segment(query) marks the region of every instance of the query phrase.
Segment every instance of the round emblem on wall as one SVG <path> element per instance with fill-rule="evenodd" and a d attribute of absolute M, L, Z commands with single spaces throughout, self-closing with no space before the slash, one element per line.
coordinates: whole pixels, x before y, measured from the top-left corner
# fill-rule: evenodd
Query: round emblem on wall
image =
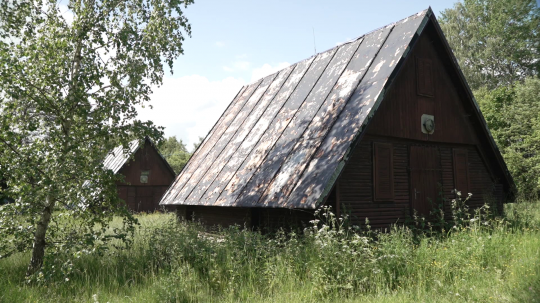
<path fill-rule="evenodd" d="M 141 171 L 140 182 L 141 183 L 148 183 L 148 181 L 149 171 Z"/>
<path fill-rule="evenodd" d="M 431 133 L 433 132 L 435 127 L 433 119 L 426 119 L 424 123 L 424 128 L 425 128 L 427 132 Z"/>

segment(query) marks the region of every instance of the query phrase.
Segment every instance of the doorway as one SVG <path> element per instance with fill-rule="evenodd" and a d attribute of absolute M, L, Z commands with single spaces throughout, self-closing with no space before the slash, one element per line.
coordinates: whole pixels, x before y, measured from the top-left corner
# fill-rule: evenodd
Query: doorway
<path fill-rule="evenodd" d="M 438 198 L 438 184 L 441 184 L 441 173 L 440 156 L 438 148 L 426 146 L 410 146 L 410 158 L 411 194 L 411 205 L 419 214 L 427 217 L 432 209 Z"/>

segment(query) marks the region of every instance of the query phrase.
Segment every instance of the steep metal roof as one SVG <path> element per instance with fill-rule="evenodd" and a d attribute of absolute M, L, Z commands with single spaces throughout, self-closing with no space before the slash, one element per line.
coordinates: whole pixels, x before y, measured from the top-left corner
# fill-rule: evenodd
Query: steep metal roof
<path fill-rule="evenodd" d="M 390 78 L 409 52 L 411 43 L 422 31 L 432 13 L 430 8 L 407 18 L 374 31 L 293 65 L 242 88 L 161 200 L 161 204 L 260 207 L 313 208 L 326 196 L 339 174 L 353 142 L 361 133 L 370 117 L 379 106 Z"/>
<path fill-rule="evenodd" d="M 129 154 L 124 154 L 123 146 L 118 146 L 113 149 L 105 158 L 103 162 L 104 168 L 112 170 L 116 174 L 127 163 L 131 156 L 135 154 L 141 146 L 140 141 L 137 139 L 129 142 Z M 144 144 L 150 144 L 157 152 L 164 162 L 168 170 L 172 172 L 173 175 L 176 175 L 174 171 L 170 165 L 157 148 L 154 143 L 149 137 L 145 137 Z"/>
<path fill-rule="evenodd" d="M 111 170 L 116 174 L 139 148 L 140 147 L 139 140 L 134 140 L 129 143 L 129 154 L 124 154 L 124 150 L 122 145 L 118 146 L 111 151 L 105 158 L 103 164 L 104 168 Z"/>

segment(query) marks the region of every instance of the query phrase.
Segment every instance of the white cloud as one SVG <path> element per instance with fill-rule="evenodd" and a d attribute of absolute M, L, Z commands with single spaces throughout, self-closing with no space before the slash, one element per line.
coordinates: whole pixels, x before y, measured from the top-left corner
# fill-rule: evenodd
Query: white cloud
<path fill-rule="evenodd" d="M 241 71 L 246 71 L 250 69 L 251 65 L 251 63 L 247 61 L 234 61 L 231 68 L 231 66 L 223 66 L 223 69 L 228 72 Z"/>
<path fill-rule="evenodd" d="M 164 77 L 162 87 L 152 89 L 154 93 L 151 97 L 151 104 L 153 108 L 139 108 L 139 119 L 144 120 L 151 120 L 157 125 L 165 127 L 165 136 L 176 136 L 184 141 L 190 150 L 199 137 L 204 137 L 208 133 L 237 93 L 246 82 L 241 78 L 228 77 L 219 81 L 209 81 L 206 77 L 198 75 L 191 75 L 178 78 Z M 276 65 L 264 64 L 260 67 L 251 69 L 248 62 L 233 65 L 237 68 L 245 68 L 246 76 L 251 72 L 252 82 L 289 66 L 288 62 L 283 62 Z"/>
<path fill-rule="evenodd" d="M 224 47 L 225 45 L 225 43 L 221 41 L 216 41 L 214 45 L 220 48 Z"/>
<path fill-rule="evenodd" d="M 203 137 L 207 134 L 239 90 L 245 84 L 244 80 L 231 77 L 226 78 L 220 81 L 210 81 L 205 77 L 198 75 L 192 75 L 179 78 L 165 77 L 162 86 L 154 89 L 151 98 L 153 109 L 145 108 L 139 108 L 139 119 L 144 120 L 152 120 L 156 125 L 165 126 L 165 136 L 176 136 L 185 142 L 190 151 L 200 135 Z"/>
<path fill-rule="evenodd" d="M 291 64 L 287 62 L 281 62 L 274 66 L 272 66 L 269 64 L 264 64 L 262 67 L 258 68 L 254 68 L 252 71 L 252 76 L 251 81 L 255 81 L 271 74 L 289 66 Z"/>
<path fill-rule="evenodd" d="M 251 65 L 250 62 L 244 61 L 236 61 L 234 64 L 234 68 L 238 70 L 247 70 L 249 69 Z"/>

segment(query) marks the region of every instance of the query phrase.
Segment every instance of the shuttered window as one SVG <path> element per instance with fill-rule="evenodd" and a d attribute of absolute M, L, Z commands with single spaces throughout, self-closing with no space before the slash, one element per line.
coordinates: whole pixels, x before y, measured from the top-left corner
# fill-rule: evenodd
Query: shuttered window
<path fill-rule="evenodd" d="M 462 193 L 462 197 L 466 197 L 470 190 L 469 182 L 468 159 L 467 150 L 463 149 L 453 149 L 454 178 L 454 182 L 455 188 Z"/>
<path fill-rule="evenodd" d="M 374 194 L 374 201 L 392 201 L 394 198 L 393 163 L 393 149 L 392 144 L 386 143 L 380 143 L 374 142 L 373 147 L 373 172 Z"/>
<path fill-rule="evenodd" d="M 416 57 L 417 69 L 417 94 L 423 96 L 434 97 L 434 89 L 433 74 L 432 61 L 427 58 L 420 58 Z"/>

